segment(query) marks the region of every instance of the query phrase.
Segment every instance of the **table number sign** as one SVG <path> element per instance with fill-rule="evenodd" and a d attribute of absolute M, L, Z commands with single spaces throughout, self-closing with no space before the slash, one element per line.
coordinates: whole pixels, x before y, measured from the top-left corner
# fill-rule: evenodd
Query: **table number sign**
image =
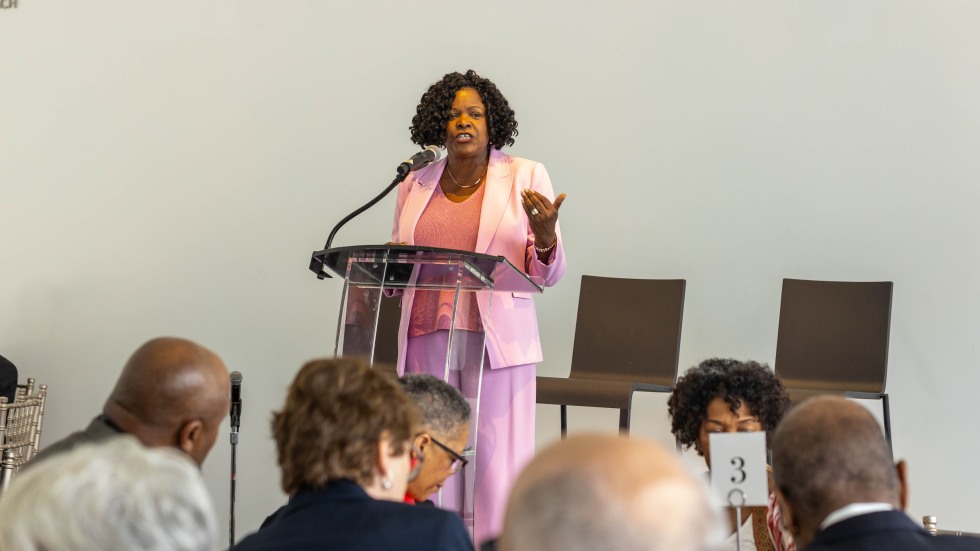
<path fill-rule="evenodd" d="M 768 477 L 766 467 L 766 432 L 749 432 L 745 433 L 713 433 L 709 435 L 711 463 L 711 488 L 727 505 L 741 507 L 766 506 L 768 501 Z"/>

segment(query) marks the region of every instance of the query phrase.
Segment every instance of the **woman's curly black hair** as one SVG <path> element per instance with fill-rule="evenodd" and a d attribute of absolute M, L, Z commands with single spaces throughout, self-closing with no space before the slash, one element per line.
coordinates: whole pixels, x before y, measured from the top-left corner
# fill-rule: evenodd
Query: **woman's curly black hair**
<path fill-rule="evenodd" d="M 464 88 L 474 88 L 479 94 L 486 108 L 489 145 L 498 149 L 515 143 L 514 137 L 518 134 L 515 116 L 506 99 L 493 82 L 478 75 L 472 70 L 468 70 L 465 75 L 455 72 L 447 74 L 439 81 L 430 86 L 423 95 L 418 105 L 410 128 L 412 141 L 420 146 L 436 145 L 443 146 L 446 141 L 446 129 L 452 104 L 458 91 Z"/>
<path fill-rule="evenodd" d="M 790 406 L 789 396 L 782 384 L 767 366 L 753 361 L 742 362 L 737 360 L 714 358 L 702 362 L 697 366 L 690 369 L 678 380 L 668 402 L 668 412 L 672 421 L 671 431 L 685 448 L 695 447 L 699 455 L 703 454 L 698 438 L 702 423 L 706 418 L 708 405 L 715 397 L 722 397 L 735 413 L 744 401 L 752 414 L 757 417 L 766 434 L 768 444 L 773 431 Z"/>

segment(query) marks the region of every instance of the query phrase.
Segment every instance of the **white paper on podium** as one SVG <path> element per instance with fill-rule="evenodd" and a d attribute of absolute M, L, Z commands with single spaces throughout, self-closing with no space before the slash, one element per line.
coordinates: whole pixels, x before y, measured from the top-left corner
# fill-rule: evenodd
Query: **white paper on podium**
<path fill-rule="evenodd" d="M 768 502 L 768 477 L 766 467 L 766 432 L 747 432 L 745 433 L 713 433 L 709 435 L 709 441 L 711 461 L 711 489 L 727 504 L 733 506 L 765 506 Z"/>

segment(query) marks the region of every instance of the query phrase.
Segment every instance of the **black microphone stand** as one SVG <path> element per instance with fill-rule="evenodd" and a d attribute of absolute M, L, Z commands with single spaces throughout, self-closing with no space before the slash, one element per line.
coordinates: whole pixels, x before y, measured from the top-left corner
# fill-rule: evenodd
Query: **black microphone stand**
<path fill-rule="evenodd" d="M 229 531 L 229 551 L 234 547 L 235 541 L 235 513 L 237 470 L 237 447 L 239 440 L 239 434 L 241 407 L 241 401 L 232 402 L 231 411 L 231 430 L 230 434 L 231 454 L 230 489 L 230 508 Z"/>

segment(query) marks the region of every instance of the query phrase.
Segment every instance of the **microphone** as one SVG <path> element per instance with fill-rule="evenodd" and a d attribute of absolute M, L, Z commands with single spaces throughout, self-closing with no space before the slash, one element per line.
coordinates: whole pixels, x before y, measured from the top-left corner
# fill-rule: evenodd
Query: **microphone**
<path fill-rule="evenodd" d="M 240 427 L 240 419 L 242 407 L 241 392 L 241 388 L 243 377 L 239 371 L 234 371 L 229 374 L 231 385 L 231 406 L 230 410 L 231 424 L 232 429 L 235 431 Z"/>
<path fill-rule="evenodd" d="M 434 145 L 429 145 L 424 149 L 399 165 L 396 170 L 401 175 L 407 175 L 409 172 L 417 170 L 439 159 L 441 155 L 441 147 Z"/>
<path fill-rule="evenodd" d="M 237 449 L 239 434 L 240 418 L 242 406 L 241 395 L 242 374 L 238 371 L 234 371 L 229 374 L 231 385 L 231 405 L 230 409 L 231 425 L 230 437 L 231 451 L 230 492 L 229 529 L 229 549 L 233 549 L 235 542 L 235 515 L 237 472 Z"/>

